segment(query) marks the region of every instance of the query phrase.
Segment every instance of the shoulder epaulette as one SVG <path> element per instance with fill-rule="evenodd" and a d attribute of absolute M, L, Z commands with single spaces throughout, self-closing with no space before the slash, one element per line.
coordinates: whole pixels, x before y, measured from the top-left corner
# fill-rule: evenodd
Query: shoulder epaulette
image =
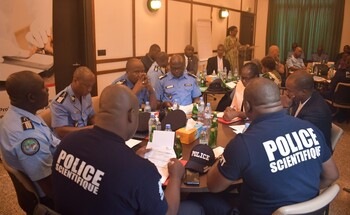
<path fill-rule="evenodd" d="M 61 104 L 63 103 L 68 94 L 67 91 L 63 91 L 56 99 L 56 103 L 57 102 Z"/>
<path fill-rule="evenodd" d="M 167 74 L 166 74 L 159 76 L 159 80 L 161 80 L 167 76 Z"/>
<path fill-rule="evenodd" d="M 188 75 L 196 79 L 197 77 L 197 76 L 191 73 L 188 73 Z"/>
<path fill-rule="evenodd" d="M 24 131 L 32 129 L 35 129 L 33 124 L 31 120 L 29 118 L 25 117 L 21 117 L 22 126 Z"/>
<path fill-rule="evenodd" d="M 119 80 L 119 81 L 115 83 L 119 85 L 124 84 L 126 83 L 126 79 L 121 79 L 123 80 Z"/>

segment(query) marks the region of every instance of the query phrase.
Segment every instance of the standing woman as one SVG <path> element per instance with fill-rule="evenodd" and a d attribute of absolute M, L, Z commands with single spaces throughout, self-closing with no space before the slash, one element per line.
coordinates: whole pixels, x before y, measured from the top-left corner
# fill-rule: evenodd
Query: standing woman
<path fill-rule="evenodd" d="M 236 67 L 239 71 L 239 67 L 238 54 L 239 54 L 238 49 L 241 45 L 239 42 L 237 37 L 236 36 L 238 32 L 238 28 L 236 26 L 232 26 L 228 28 L 228 35 L 225 39 L 224 45 L 225 47 L 225 55 L 226 59 L 230 62 L 231 70 L 234 70 Z"/>

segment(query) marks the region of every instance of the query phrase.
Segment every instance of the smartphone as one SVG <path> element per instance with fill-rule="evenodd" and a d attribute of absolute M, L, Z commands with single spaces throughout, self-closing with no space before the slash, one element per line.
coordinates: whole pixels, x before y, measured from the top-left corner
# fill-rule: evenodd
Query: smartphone
<path fill-rule="evenodd" d="M 190 170 L 186 169 L 184 184 L 194 186 L 199 186 L 200 183 L 199 178 L 199 174 L 198 172 L 194 172 Z"/>

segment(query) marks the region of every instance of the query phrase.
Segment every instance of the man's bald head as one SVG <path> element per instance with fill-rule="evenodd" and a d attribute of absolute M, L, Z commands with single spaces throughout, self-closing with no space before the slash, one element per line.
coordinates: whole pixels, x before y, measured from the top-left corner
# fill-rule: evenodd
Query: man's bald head
<path fill-rule="evenodd" d="M 96 81 L 95 75 L 94 74 L 88 67 L 82 66 L 76 69 L 73 74 L 72 87 L 74 94 L 79 97 L 88 95 L 91 91 Z"/>
<path fill-rule="evenodd" d="M 156 61 L 158 65 L 162 67 L 166 67 L 168 64 L 168 54 L 164 52 L 161 52 L 157 53 L 156 57 Z"/>
<path fill-rule="evenodd" d="M 173 55 L 170 59 L 169 65 L 170 63 L 170 69 L 173 76 L 177 78 L 181 77 L 183 75 L 185 68 L 185 60 L 183 56 L 179 55 Z"/>
<path fill-rule="evenodd" d="M 280 99 L 280 95 L 278 86 L 272 81 L 268 79 L 264 78 L 255 78 L 249 83 L 245 89 L 244 94 L 244 102 L 246 113 L 249 118 L 253 119 L 262 114 L 275 112 L 283 109 L 282 108 Z"/>
<path fill-rule="evenodd" d="M 100 127 L 115 133 L 120 136 L 125 140 L 130 139 L 134 134 L 138 125 L 138 101 L 136 96 L 132 92 L 129 88 L 123 85 L 110 85 L 105 88 L 101 94 L 99 104 L 99 111 L 96 117 L 96 125 Z"/>
<path fill-rule="evenodd" d="M 279 47 L 276 45 L 271 45 L 269 48 L 268 52 L 268 56 L 272 57 L 274 60 L 278 61 L 279 57 Z"/>
<path fill-rule="evenodd" d="M 314 83 L 313 76 L 303 69 L 296 71 L 290 75 L 288 76 L 287 81 L 289 82 L 293 82 L 296 88 L 296 90 L 304 90 L 313 91 L 314 87 Z"/>
<path fill-rule="evenodd" d="M 11 74 L 7 79 L 5 86 L 8 94 L 10 98 L 11 104 L 25 110 L 36 113 L 36 110 L 40 109 L 44 107 L 48 104 L 48 94 L 47 89 L 44 85 L 43 79 L 37 74 L 33 72 L 29 71 L 22 71 Z"/>

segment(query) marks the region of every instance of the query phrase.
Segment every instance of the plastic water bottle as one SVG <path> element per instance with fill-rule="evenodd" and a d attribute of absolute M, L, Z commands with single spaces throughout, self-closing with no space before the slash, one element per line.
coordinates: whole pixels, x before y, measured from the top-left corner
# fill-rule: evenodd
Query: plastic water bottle
<path fill-rule="evenodd" d="M 232 81 L 233 77 L 232 76 L 232 72 L 230 69 L 227 76 L 227 82 L 228 82 Z"/>
<path fill-rule="evenodd" d="M 166 124 L 165 127 L 165 131 L 172 131 L 171 126 L 171 124 Z"/>
<path fill-rule="evenodd" d="M 148 123 L 149 133 L 149 137 L 151 137 L 152 131 L 152 126 L 155 126 L 155 117 L 154 113 L 151 113 L 150 118 Z"/>
<path fill-rule="evenodd" d="M 216 72 L 217 71 L 213 70 L 212 76 L 216 76 Z"/>
<path fill-rule="evenodd" d="M 146 101 L 144 109 L 144 112 L 149 112 L 150 114 L 151 110 L 151 107 L 149 103 L 149 101 Z"/>
<path fill-rule="evenodd" d="M 199 143 L 202 144 L 208 145 L 208 139 L 207 126 L 203 126 L 202 130 L 200 134 Z"/>
<path fill-rule="evenodd" d="M 198 120 L 199 122 L 203 122 L 204 114 L 205 104 L 203 98 L 204 97 L 200 97 L 200 101 L 198 105 L 198 115 L 197 113 Z"/>
<path fill-rule="evenodd" d="M 179 106 L 178 101 L 176 98 L 173 103 L 173 110 L 175 110 L 179 109 Z"/>
<path fill-rule="evenodd" d="M 161 130 L 161 122 L 160 122 L 158 117 L 156 114 L 155 118 L 156 130 Z"/>
<path fill-rule="evenodd" d="M 204 125 L 210 127 L 211 125 L 211 116 L 212 112 L 210 103 L 208 102 L 204 110 Z"/>
<path fill-rule="evenodd" d="M 237 68 L 235 68 L 233 76 L 234 76 L 234 80 L 238 82 L 239 80 L 238 72 Z"/>
<path fill-rule="evenodd" d="M 204 67 L 203 72 L 204 79 L 207 75 L 207 71 Z"/>

